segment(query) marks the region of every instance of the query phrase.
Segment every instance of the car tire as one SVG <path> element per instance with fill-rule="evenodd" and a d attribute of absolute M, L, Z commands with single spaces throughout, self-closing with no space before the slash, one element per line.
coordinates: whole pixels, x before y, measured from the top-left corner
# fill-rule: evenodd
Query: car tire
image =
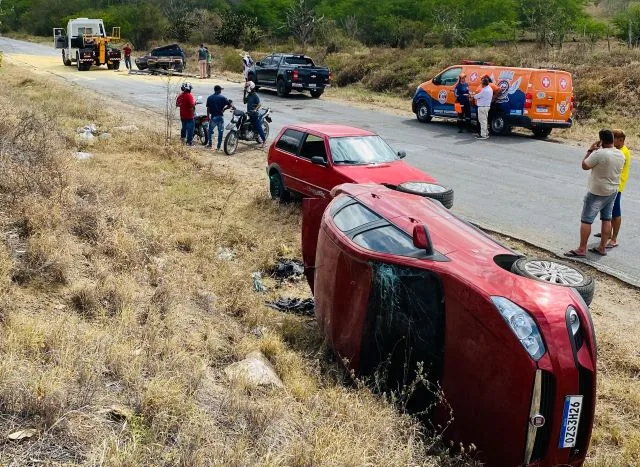
<path fill-rule="evenodd" d="M 510 132 L 510 128 L 503 114 L 498 113 L 492 116 L 489 123 L 489 128 L 491 133 L 495 135 L 505 135 Z"/>
<path fill-rule="evenodd" d="M 120 61 L 115 61 L 113 64 L 113 69 L 115 70 L 119 70 L 120 66 Z"/>
<path fill-rule="evenodd" d="M 539 139 L 543 139 L 547 138 L 550 134 L 552 130 L 551 128 L 533 128 L 532 130 L 534 137 Z"/>
<path fill-rule="evenodd" d="M 321 97 L 322 93 L 323 95 L 324 90 L 311 90 L 310 93 L 312 98 L 316 99 L 320 97 Z"/>
<path fill-rule="evenodd" d="M 584 274 L 573 266 L 574 265 L 552 259 L 530 258 L 519 258 L 513 264 L 511 268 L 511 272 L 518 275 L 542 282 L 550 283 L 554 285 L 574 288 L 580 295 L 588 306 L 592 301 L 595 289 L 595 280 L 591 277 Z"/>
<path fill-rule="evenodd" d="M 290 193 L 285 187 L 282 178 L 281 174 L 276 170 L 272 170 L 269 175 L 269 185 L 270 195 L 272 200 L 277 200 L 282 203 L 290 202 L 291 197 Z"/>
<path fill-rule="evenodd" d="M 285 81 L 281 78 L 277 80 L 277 87 L 276 85 L 277 91 L 277 95 L 280 97 L 287 97 L 290 91 L 287 89 Z"/>
<path fill-rule="evenodd" d="M 432 117 L 430 114 L 429 107 L 425 99 L 418 102 L 416 109 L 416 117 L 420 122 L 427 123 L 431 121 Z"/>
<path fill-rule="evenodd" d="M 64 50 L 62 50 L 62 56 L 63 64 L 66 66 L 71 66 L 72 64 L 71 60 L 66 57 L 66 54 Z"/>
<path fill-rule="evenodd" d="M 445 208 L 450 209 L 452 208 L 454 200 L 454 189 L 436 183 L 422 182 L 406 182 L 395 187 L 399 191 L 425 197 L 439 201 Z M 420 187 L 424 187 L 424 189 L 420 189 Z"/>
<path fill-rule="evenodd" d="M 109 70 L 113 70 L 114 68 L 114 64 L 112 63 L 107 63 L 107 69 Z"/>
<path fill-rule="evenodd" d="M 224 150 L 225 154 L 229 155 L 233 155 L 237 149 L 238 143 L 238 136 L 236 131 L 230 131 L 225 138 L 224 143 Z"/>

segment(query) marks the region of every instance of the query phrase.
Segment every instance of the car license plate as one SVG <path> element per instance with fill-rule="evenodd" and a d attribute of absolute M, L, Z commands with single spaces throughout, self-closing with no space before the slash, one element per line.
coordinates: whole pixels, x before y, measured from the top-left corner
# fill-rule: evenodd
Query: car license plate
<path fill-rule="evenodd" d="M 537 106 L 536 109 L 537 112 L 540 113 L 547 113 L 548 111 L 548 107 L 546 106 Z"/>
<path fill-rule="evenodd" d="M 583 400 L 583 396 L 574 395 L 572 396 L 566 396 L 563 411 L 562 425 L 559 446 L 561 448 L 565 448 L 574 447 L 576 443 Z"/>
<path fill-rule="evenodd" d="M 311 82 L 308 86 L 311 88 L 315 88 L 316 86 L 316 84 L 312 83 Z"/>

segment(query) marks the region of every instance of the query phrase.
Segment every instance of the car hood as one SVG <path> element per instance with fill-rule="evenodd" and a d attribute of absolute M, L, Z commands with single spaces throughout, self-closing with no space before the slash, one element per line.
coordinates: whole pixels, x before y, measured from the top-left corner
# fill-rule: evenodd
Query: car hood
<path fill-rule="evenodd" d="M 334 170 L 345 178 L 347 181 L 357 183 L 371 183 L 391 185 L 396 186 L 404 182 L 411 181 L 421 181 L 431 183 L 436 182 L 436 179 L 422 171 L 402 161 L 395 161 L 389 163 L 365 165 L 353 165 L 349 166 L 343 165 L 334 165 Z"/>

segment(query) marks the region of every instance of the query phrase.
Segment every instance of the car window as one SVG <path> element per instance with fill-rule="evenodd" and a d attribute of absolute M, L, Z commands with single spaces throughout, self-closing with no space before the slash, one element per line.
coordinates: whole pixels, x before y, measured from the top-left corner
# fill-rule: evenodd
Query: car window
<path fill-rule="evenodd" d="M 285 131 L 276 144 L 276 148 L 280 149 L 280 150 L 294 154 L 297 154 L 299 147 L 305 133 L 291 129 L 290 129 Z"/>
<path fill-rule="evenodd" d="M 272 58 L 271 56 L 266 56 L 268 57 L 265 57 L 261 60 L 260 61 L 261 66 L 263 66 L 265 67 L 270 65 Z"/>
<path fill-rule="evenodd" d="M 284 62 L 287 64 L 292 65 L 307 66 L 312 67 L 315 65 L 314 64 L 311 58 L 305 57 L 285 57 Z"/>
<path fill-rule="evenodd" d="M 408 236 L 395 227 L 389 225 L 362 232 L 354 237 L 353 241 L 360 246 L 373 251 L 404 256 L 413 256 L 420 251 L 413 245 L 413 240 Z"/>
<path fill-rule="evenodd" d="M 330 138 L 329 141 L 333 162 L 337 164 L 348 164 L 357 165 L 381 163 L 391 162 L 399 159 L 398 155 L 389 146 L 380 136 L 374 135 L 369 136 L 347 137 L 340 137 Z"/>
<path fill-rule="evenodd" d="M 332 203 L 331 214 L 334 215 L 343 207 L 347 204 L 353 202 L 353 198 L 349 196 L 345 195 L 339 195 Z"/>
<path fill-rule="evenodd" d="M 379 216 L 363 206 L 359 204 L 354 204 L 345 207 L 336 214 L 333 219 L 337 227 L 343 232 L 349 231 L 368 223 L 382 219 Z"/>
<path fill-rule="evenodd" d="M 308 134 L 303 144 L 299 156 L 310 160 L 313 157 L 322 157 L 326 162 L 327 158 L 325 145 L 324 138 L 316 136 L 317 135 Z"/>
<path fill-rule="evenodd" d="M 439 77 L 440 85 L 454 85 L 457 81 L 460 74 L 463 68 L 452 68 L 442 73 Z"/>

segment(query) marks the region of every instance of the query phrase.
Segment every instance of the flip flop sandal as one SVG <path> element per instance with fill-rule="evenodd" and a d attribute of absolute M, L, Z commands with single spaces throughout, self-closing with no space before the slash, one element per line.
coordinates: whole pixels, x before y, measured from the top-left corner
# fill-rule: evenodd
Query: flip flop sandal
<path fill-rule="evenodd" d="M 588 250 L 588 251 L 594 253 L 595 253 L 601 256 L 605 256 L 607 255 L 606 251 L 605 253 L 603 253 L 596 248 L 597 247 L 593 247 Z"/>
<path fill-rule="evenodd" d="M 578 252 L 575 250 L 571 250 L 563 254 L 565 257 L 569 257 L 586 258 L 586 254 L 582 254 Z"/>
<path fill-rule="evenodd" d="M 618 247 L 618 244 L 612 244 L 614 245 L 608 244 L 607 244 L 605 248 L 608 249 L 612 249 Z"/>

